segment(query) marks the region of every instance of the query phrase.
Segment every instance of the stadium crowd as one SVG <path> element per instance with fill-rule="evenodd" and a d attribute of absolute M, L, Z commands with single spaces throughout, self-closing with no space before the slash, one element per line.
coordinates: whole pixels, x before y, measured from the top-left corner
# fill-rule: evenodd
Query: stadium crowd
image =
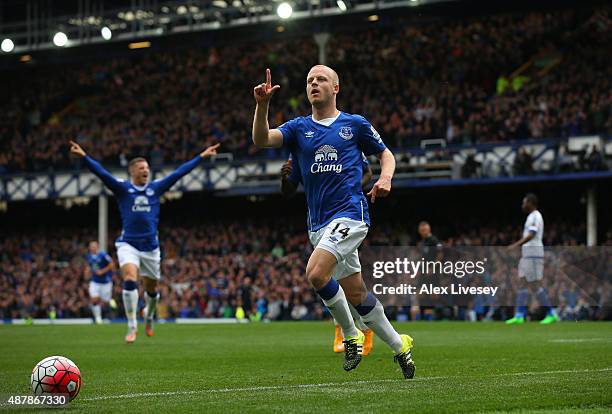
<path fill-rule="evenodd" d="M 466 19 L 440 19 L 429 21 L 397 16 L 388 24 L 366 29 L 334 32 L 327 49 L 330 65 L 338 70 L 341 80 L 340 109 L 365 115 L 381 131 L 390 147 L 410 147 L 425 138 L 445 138 L 450 143 L 474 143 L 547 137 L 558 138 L 584 134 L 612 135 L 612 59 L 607 51 L 612 28 L 609 7 L 600 8 L 488 16 Z M 77 138 L 91 155 L 109 165 L 125 165 L 130 157 L 143 154 L 151 158 L 153 166 L 184 161 L 209 143 L 220 141 L 224 150 L 240 158 L 279 154 L 273 150 L 258 153 L 250 142 L 253 85 L 261 79 L 265 66 L 272 67 L 273 80 L 283 86 L 272 104 L 271 125 L 277 125 L 299 114 L 309 113 L 304 91 L 304 73 L 317 59 L 317 48 L 310 36 L 288 40 L 214 48 L 151 53 L 46 70 L 36 67 L 6 76 L 0 82 L 4 93 L 0 100 L 0 172 L 43 171 L 80 167 L 79 162 L 69 158 L 64 146 L 69 139 Z M 530 59 L 547 70 L 529 72 L 518 85 L 499 89 L 499 82 Z"/>
<path fill-rule="evenodd" d="M 324 310 L 304 276 L 306 261 L 312 248 L 307 239 L 301 222 L 255 221 L 232 222 L 221 220 L 211 223 L 162 229 L 159 236 L 163 250 L 161 300 L 158 311 L 160 318 L 195 317 L 235 317 L 239 308 L 252 320 L 312 320 L 326 317 Z M 88 281 L 91 275 L 85 260 L 87 242 L 95 237 L 94 229 L 73 229 L 34 231 L 16 234 L 3 234 L 0 238 L 0 318 L 89 317 Z M 549 276 L 548 283 L 561 308 L 572 308 L 572 318 L 591 319 L 608 318 L 611 307 L 609 280 L 598 283 L 585 279 L 578 289 L 568 283 L 568 279 L 560 277 L 551 282 Z M 520 237 L 520 228 L 491 225 L 465 230 L 443 238 L 444 246 L 485 246 L 506 245 Z M 363 246 L 413 245 L 419 241 L 411 229 L 382 224 L 373 228 Z M 550 222 L 547 226 L 544 243 L 548 245 L 576 246 L 585 244 L 585 227 Z M 113 295 L 121 307 L 122 282 L 117 272 L 113 278 Z M 123 310 L 106 308 L 105 317 L 123 317 Z M 394 318 L 402 318 L 402 309 L 389 309 Z M 603 245 L 612 246 L 612 231 L 609 231 Z M 456 318 L 464 313 L 449 315 L 443 312 L 437 317 Z"/>
<path fill-rule="evenodd" d="M 474 143 L 548 137 L 564 137 L 596 132 L 609 134 L 612 128 L 610 81 L 610 57 L 601 50 L 612 29 L 606 17 L 603 30 L 592 27 L 601 21 L 601 12 L 596 12 L 584 21 L 577 13 L 569 12 L 537 13 L 518 16 L 497 16 L 457 22 L 444 21 L 419 25 L 404 25 L 387 29 L 345 34 L 333 38 L 331 62 L 343 75 L 347 85 L 367 85 L 343 91 L 342 101 L 350 112 L 369 114 L 373 124 L 381 130 L 394 147 L 416 146 L 420 139 L 445 137 L 449 143 Z M 496 83 L 499 77 L 511 72 L 534 57 L 543 62 L 562 55 L 562 62 L 546 76 L 529 80 L 523 88 L 496 94 Z"/>

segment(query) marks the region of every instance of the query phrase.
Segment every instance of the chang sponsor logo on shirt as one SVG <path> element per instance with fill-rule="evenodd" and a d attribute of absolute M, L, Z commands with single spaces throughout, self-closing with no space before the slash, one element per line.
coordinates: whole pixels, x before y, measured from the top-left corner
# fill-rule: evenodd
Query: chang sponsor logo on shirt
<path fill-rule="evenodd" d="M 147 197 L 146 196 L 138 195 L 134 200 L 134 204 L 132 207 L 132 211 L 135 212 L 150 212 L 151 210 L 151 206 L 149 206 L 149 201 Z"/>
<path fill-rule="evenodd" d="M 329 172 L 342 173 L 342 164 L 335 163 L 338 161 L 338 152 L 333 146 L 329 145 L 323 145 L 316 150 L 314 157 L 314 162 L 311 166 L 310 172 L 314 174 Z"/>

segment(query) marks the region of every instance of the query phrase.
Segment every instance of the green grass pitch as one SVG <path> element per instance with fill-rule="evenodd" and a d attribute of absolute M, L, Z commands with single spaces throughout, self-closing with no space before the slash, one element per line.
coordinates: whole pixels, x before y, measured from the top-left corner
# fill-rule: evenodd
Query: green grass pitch
<path fill-rule="evenodd" d="M 84 384 L 80 394 L 67 410 L 72 413 L 169 412 L 259 412 L 263 413 L 322 412 L 395 412 L 399 413 L 488 412 L 530 412 L 545 413 L 612 412 L 612 323 L 561 323 L 548 327 L 532 323 L 521 326 L 506 326 L 500 323 L 397 323 L 399 331 L 411 334 L 415 340 L 414 358 L 417 368 L 415 380 L 403 380 L 388 348 L 378 339 L 371 355 L 364 358 L 357 370 L 347 373 L 342 370 L 342 356 L 331 352 L 333 325 L 329 322 L 226 325 L 157 325 L 154 339 L 146 337 L 143 328 L 135 344 L 128 345 L 123 342 L 125 325 L 83 326 L 0 326 L 0 395 L 28 394 L 31 368 L 42 358 L 52 355 L 64 355 L 76 362 L 81 369 Z"/>

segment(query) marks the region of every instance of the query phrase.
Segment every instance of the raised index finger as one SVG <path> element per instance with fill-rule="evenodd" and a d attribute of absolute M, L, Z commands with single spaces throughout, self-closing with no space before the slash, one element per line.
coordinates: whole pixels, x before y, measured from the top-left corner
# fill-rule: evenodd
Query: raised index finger
<path fill-rule="evenodd" d="M 267 68 L 266 71 L 266 84 L 269 86 L 271 86 L 271 72 L 269 68 Z"/>

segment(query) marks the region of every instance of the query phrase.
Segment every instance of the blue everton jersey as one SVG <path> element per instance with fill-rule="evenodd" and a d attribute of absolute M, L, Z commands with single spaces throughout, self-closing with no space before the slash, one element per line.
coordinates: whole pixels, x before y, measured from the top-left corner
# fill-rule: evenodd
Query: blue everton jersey
<path fill-rule="evenodd" d="M 294 161 L 294 170 L 298 170 L 305 191 L 308 207 L 309 230 L 315 231 L 323 227 L 336 218 L 349 218 L 370 224 L 367 201 L 362 191 L 361 184 L 363 169 L 363 155 L 379 154 L 386 149 L 381 137 L 364 117 L 341 112 L 337 119 L 329 126 L 315 122 L 311 116 L 295 118 L 277 128 L 282 132 L 284 144 L 289 147 Z"/>
<path fill-rule="evenodd" d="M 112 262 L 112 258 L 106 252 L 100 251 L 95 255 L 88 253 L 87 256 L 87 261 L 90 267 L 91 271 L 92 281 L 99 283 L 108 283 L 112 281 L 112 271 L 109 271 L 101 275 L 97 275 L 98 271 L 108 266 Z"/>
<path fill-rule="evenodd" d="M 159 247 L 159 242 L 157 237 L 160 208 L 160 197 L 175 183 L 199 164 L 202 159 L 199 155 L 190 161 L 186 162 L 169 175 L 161 179 L 153 181 L 143 187 L 139 187 L 128 181 L 115 178 L 97 162 L 88 156 L 84 158 L 89 169 L 100 178 L 116 197 L 120 212 L 122 223 L 122 234 L 116 241 L 128 243 L 140 251 L 152 251 Z"/>

